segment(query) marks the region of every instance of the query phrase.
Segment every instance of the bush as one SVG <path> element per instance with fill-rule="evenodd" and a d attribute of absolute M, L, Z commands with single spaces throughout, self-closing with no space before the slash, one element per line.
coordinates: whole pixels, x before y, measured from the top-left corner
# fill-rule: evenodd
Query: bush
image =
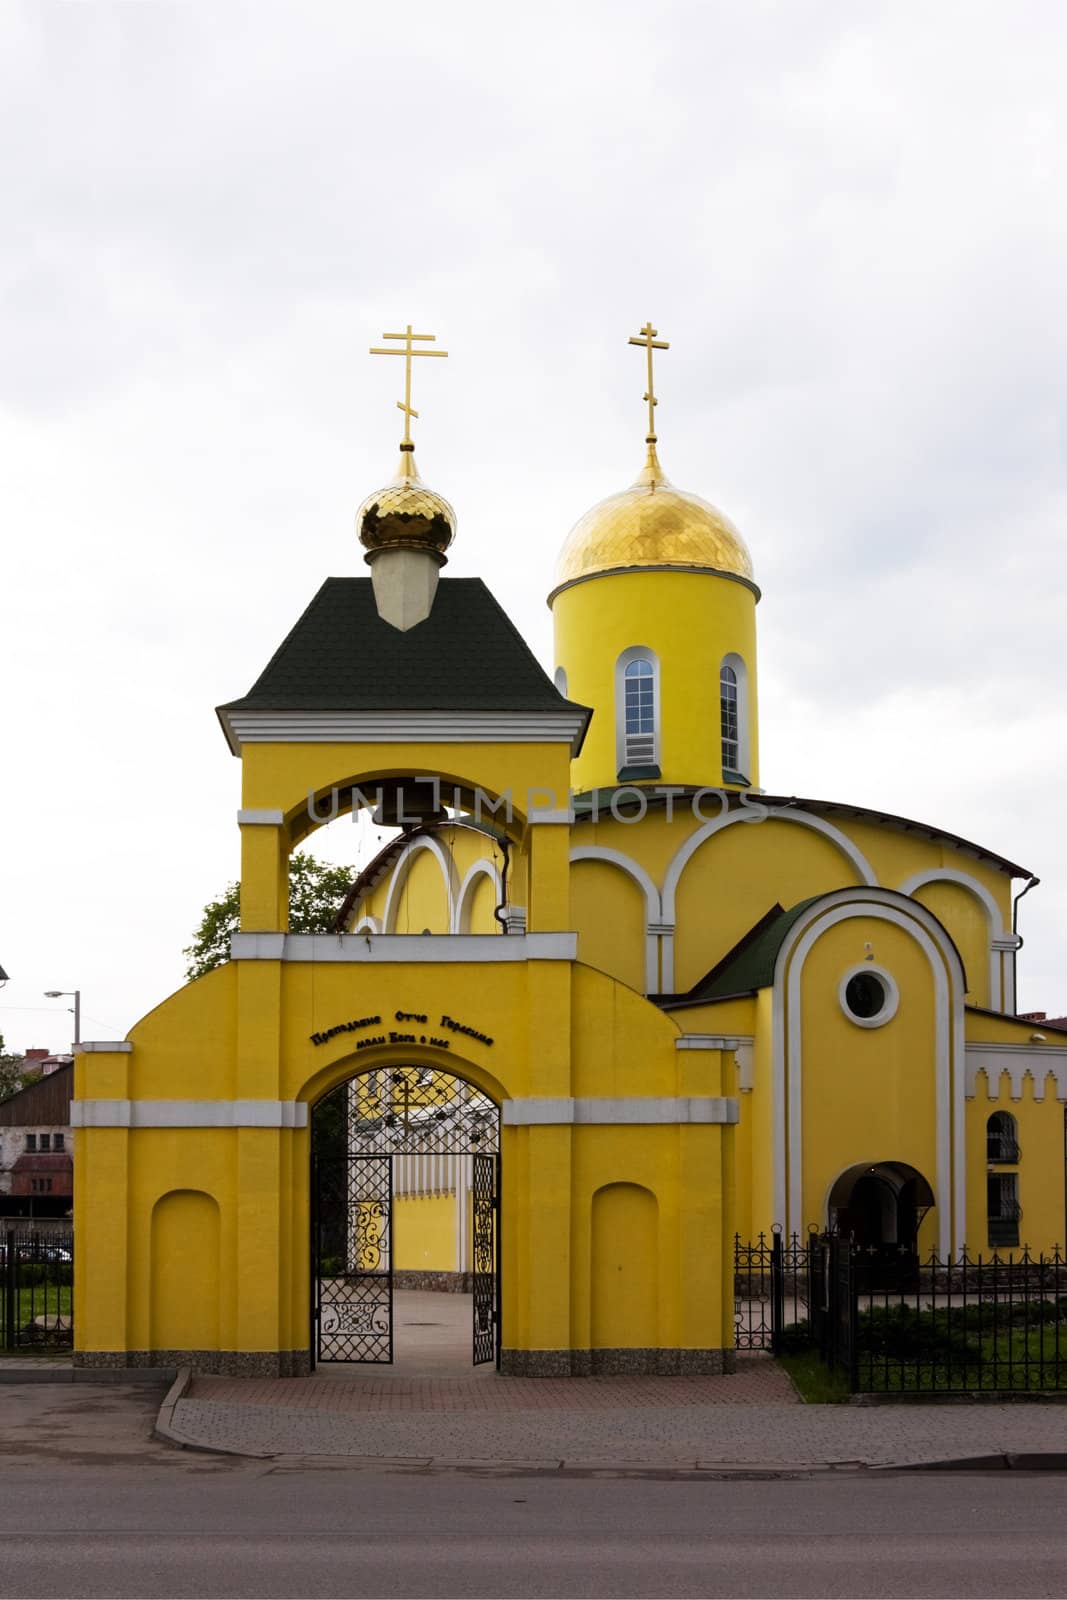
<path fill-rule="evenodd" d="M 808 1319 L 803 1319 L 783 1327 L 780 1337 L 778 1354 L 795 1354 L 809 1349 L 813 1343 L 812 1331 Z"/>
<path fill-rule="evenodd" d="M 946 1310 L 918 1312 L 905 1303 L 888 1307 L 874 1307 L 860 1315 L 857 1322 L 857 1343 L 860 1354 L 893 1360 L 932 1363 L 975 1364 L 981 1359 L 981 1345 L 968 1337 L 968 1325 L 964 1318 Z M 962 1312 L 979 1308 L 960 1308 Z"/>
<path fill-rule="evenodd" d="M 31 1288 L 44 1285 L 49 1287 L 70 1286 L 73 1280 L 73 1264 L 69 1262 L 48 1261 L 50 1262 L 20 1262 L 16 1268 L 16 1285 L 21 1288 Z"/>

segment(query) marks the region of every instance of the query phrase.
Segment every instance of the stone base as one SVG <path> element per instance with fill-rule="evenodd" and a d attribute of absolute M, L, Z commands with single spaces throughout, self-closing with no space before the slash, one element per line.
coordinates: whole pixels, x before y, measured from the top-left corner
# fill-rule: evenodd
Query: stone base
<path fill-rule="evenodd" d="M 310 1373 L 309 1351 L 253 1352 L 196 1350 L 154 1350 L 109 1352 L 75 1351 L 73 1361 L 75 1368 L 117 1370 L 147 1368 L 175 1368 L 188 1367 L 199 1374 L 252 1377 L 303 1377 Z"/>
<path fill-rule="evenodd" d="M 528 1350 L 501 1349 L 500 1372 L 508 1376 L 559 1378 L 565 1377 L 614 1376 L 693 1376 L 718 1375 L 734 1370 L 733 1352 L 716 1349 L 617 1348 L 589 1350 Z"/>
<path fill-rule="evenodd" d="M 473 1292 L 473 1273 L 465 1272 L 404 1269 L 393 1272 L 393 1282 L 395 1290 L 412 1290 L 443 1293 L 469 1294 Z"/>

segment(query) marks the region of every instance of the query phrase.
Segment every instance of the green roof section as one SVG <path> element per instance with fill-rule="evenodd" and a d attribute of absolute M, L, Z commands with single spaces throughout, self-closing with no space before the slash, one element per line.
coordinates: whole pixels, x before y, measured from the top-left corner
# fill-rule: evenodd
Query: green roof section
<path fill-rule="evenodd" d="M 780 949 L 791 928 L 808 909 L 827 896 L 820 894 L 803 900 L 787 910 L 776 903 L 697 984 L 685 994 L 662 997 L 660 1002 L 665 1010 L 684 1005 L 695 1005 L 735 995 L 752 993 L 773 984 L 775 966 Z"/>
<path fill-rule="evenodd" d="M 403 633 L 378 616 L 370 577 L 334 577 L 326 580 L 247 694 L 218 708 L 220 713 L 236 711 L 417 711 L 572 712 L 590 716 L 592 712 L 562 696 L 486 585 L 478 578 L 441 578 L 429 617 Z"/>

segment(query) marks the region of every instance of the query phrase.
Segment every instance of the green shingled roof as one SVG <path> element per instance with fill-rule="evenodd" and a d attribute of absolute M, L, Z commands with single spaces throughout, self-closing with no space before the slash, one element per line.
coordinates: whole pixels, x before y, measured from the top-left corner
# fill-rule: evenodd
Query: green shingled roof
<path fill-rule="evenodd" d="M 697 1004 L 734 995 L 749 993 L 772 985 L 777 956 L 788 933 L 803 913 L 825 896 L 817 895 L 804 900 L 786 910 L 776 903 L 687 994 L 671 996 L 663 1001 L 666 1008 L 680 1004 Z"/>
<path fill-rule="evenodd" d="M 374 711 L 405 710 L 573 712 L 587 710 L 561 696 L 503 610 L 479 578 L 442 578 L 429 617 L 404 633 L 379 618 L 369 578 L 328 578 L 246 696 L 219 707 L 220 712 L 257 710 Z"/>

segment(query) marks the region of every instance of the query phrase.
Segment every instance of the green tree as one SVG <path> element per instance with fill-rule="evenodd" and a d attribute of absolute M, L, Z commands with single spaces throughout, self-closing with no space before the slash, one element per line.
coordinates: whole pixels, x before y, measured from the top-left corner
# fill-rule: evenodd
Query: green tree
<path fill-rule="evenodd" d="M 5 1051 L 3 1035 L 0 1035 L 0 1101 L 5 1100 L 22 1088 L 27 1080 L 22 1068 L 23 1057 Z"/>
<path fill-rule="evenodd" d="M 289 930 L 295 933 L 320 933 L 333 931 L 336 916 L 352 881 L 351 869 L 323 863 L 302 851 L 291 855 L 289 865 L 289 887 L 290 893 Z M 220 897 L 207 905 L 191 945 L 182 950 L 187 959 L 186 977 L 191 981 L 229 960 L 231 934 L 238 930 L 240 885 L 232 882 Z"/>

